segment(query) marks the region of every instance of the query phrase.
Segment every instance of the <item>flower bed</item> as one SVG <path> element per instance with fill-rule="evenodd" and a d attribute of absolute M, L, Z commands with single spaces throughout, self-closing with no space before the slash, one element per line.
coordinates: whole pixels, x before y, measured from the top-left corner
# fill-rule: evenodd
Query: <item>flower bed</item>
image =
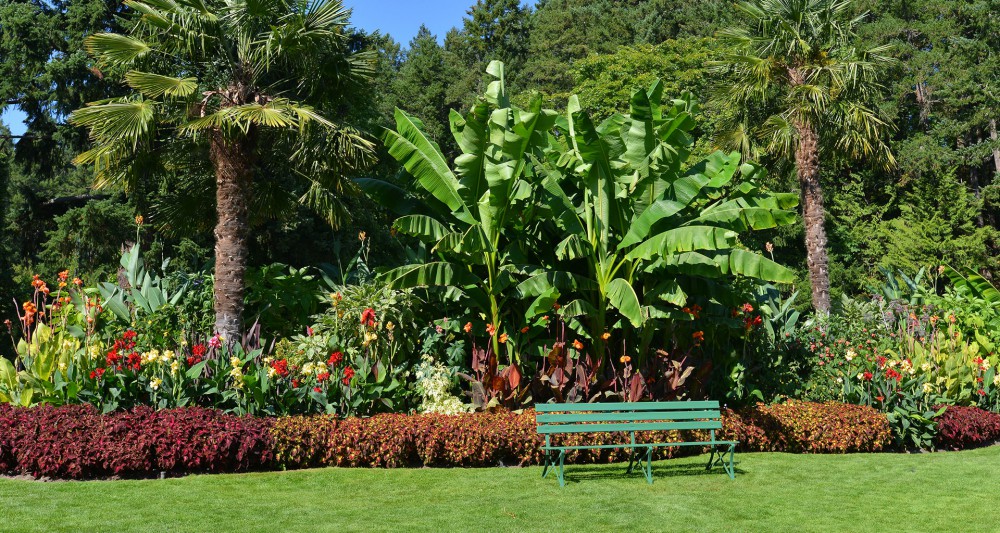
<path fill-rule="evenodd" d="M 950 406 L 937 418 L 938 426 L 938 433 L 936 439 L 937 446 L 941 449 L 959 450 L 974 447 L 992 444 L 1000 440 L 1000 414 L 995 413 L 975 407 Z"/>
<path fill-rule="evenodd" d="M 239 417 L 204 408 L 185 408 L 156 411 L 146 408 L 101 415 L 90 406 L 22 408 L 0 406 L 0 473 L 66 479 L 155 476 L 159 474 L 214 473 L 335 466 L 346 467 L 482 467 L 502 465 L 539 465 L 542 439 L 535 431 L 534 411 L 449 415 L 427 414 L 415 415 L 387 414 L 364 418 L 340 418 L 324 415 L 273 418 Z M 821 453 L 871 452 L 884 451 L 892 441 L 888 420 L 872 408 L 832 403 L 822 404 L 798 402 L 724 412 L 721 438 L 740 439 L 739 451 L 779 451 Z M 627 451 L 620 449 L 582 450 L 569 455 L 570 463 L 609 462 L 627 459 Z M 602 444 L 622 442 L 620 434 L 598 433 L 560 436 L 555 441 L 564 444 Z M 684 432 L 647 432 L 636 437 L 661 442 L 708 438 L 707 434 Z M 657 459 L 702 451 L 690 448 L 658 448 Z"/>

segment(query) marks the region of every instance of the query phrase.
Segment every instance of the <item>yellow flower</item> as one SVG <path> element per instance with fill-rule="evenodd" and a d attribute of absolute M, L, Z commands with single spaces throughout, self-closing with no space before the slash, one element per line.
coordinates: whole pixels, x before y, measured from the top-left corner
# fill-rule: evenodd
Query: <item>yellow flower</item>
<path fill-rule="evenodd" d="M 243 363 L 242 362 L 239 358 L 234 356 L 235 357 L 231 357 L 230 361 L 231 365 L 234 369 L 238 369 L 242 368 Z"/>
<path fill-rule="evenodd" d="M 162 353 L 161 358 L 161 362 L 167 363 L 175 359 L 175 353 L 171 350 L 166 350 Z"/>
<path fill-rule="evenodd" d="M 174 375 L 178 373 L 180 368 L 180 364 L 179 361 L 175 360 L 171 363 L 170 367 L 171 371 Z"/>
<path fill-rule="evenodd" d="M 152 377 L 150 381 L 150 385 L 153 390 L 158 390 L 160 386 L 162 383 L 162 379 L 156 377 Z"/>
<path fill-rule="evenodd" d="M 99 358 L 102 352 L 102 348 L 98 345 L 90 345 L 89 351 L 89 355 L 91 360 L 95 360 Z"/>
<path fill-rule="evenodd" d="M 388 331 L 393 331 L 395 327 L 394 323 L 390 321 L 388 321 L 385 326 Z"/>
<path fill-rule="evenodd" d="M 849 362 L 853 360 L 853 359 L 858 354 L 852 350 L 848 350 L 845 355 L 845 359 Z"/>
<path fill-rule="evenodd" d="M 928 372 L 930 371 L 932 367 L 930 363 L 929 362 L 925 362 L 920 367 L 923 372 Z"/>
<path fill-rule="evenodd" d="M 368 346 L 374 341 L 377 339 L 377 335 L 373 333 L 365 333 L 364 337 L 363 346 L 367 347 Z"/>
<path fill-rule="evenodd" d="M 923 386 L 923 390 L 924 394 L 930 394 L 933 390 L 933 386 L 929 383 L 924 383 Z"/>
<path fill-rule="evenodd" d="M 996 386 L 1000 386 L 1000 373 L 997 373 L 994 378 L 993 380 L 993 384 Z"/>
<path fill-rule="evenodd" d="M 67 371 L 68 367 L 66 363 L 64 362 L 60 362 L 58 366 L 60 371 L 64 372 L 65 373 Z"/>

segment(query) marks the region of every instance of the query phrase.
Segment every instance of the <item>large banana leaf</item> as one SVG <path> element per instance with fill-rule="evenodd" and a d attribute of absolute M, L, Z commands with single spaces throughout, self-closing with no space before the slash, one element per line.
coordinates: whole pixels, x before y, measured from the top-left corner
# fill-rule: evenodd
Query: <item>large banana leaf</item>
<path fill-rule="evenodd" d="M 407 114 L 398 108 L 395 114 L 396 130 L 387 130 L 385 141 L 389 154 L 399 162 L 430 194 L 453 210 L 455 217 L 468 223 L 473 223 L 473 218 L 461 195 L 462 186 L 450 168 L 438 145 L 423 132 L 423 125 L 418 119 Z"/>

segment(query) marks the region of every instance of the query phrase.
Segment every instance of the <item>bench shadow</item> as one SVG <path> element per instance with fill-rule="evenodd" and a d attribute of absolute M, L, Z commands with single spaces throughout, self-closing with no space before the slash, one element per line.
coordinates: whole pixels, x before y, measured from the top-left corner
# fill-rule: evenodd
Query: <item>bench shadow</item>
<path fill-rule="evenodd" d="M 634 478 L 638 480 L 645 480 L 645 474 L 641 467 L 636 466 L 631 473 L 626 473 L 628 463 L 615 463 L 613 467 L 584 464 L 580 465 L 566 464 L 564 477 L 567 484 L 592 480 L 607 479 Z M 666 464 L 658 464 L 654 462 L 652 472 L 654 484 L 657 478 L 664 478 L 688 476 L 718 476 L 729 477 L 720 465 L 706 471 L 705 463 Z M 735 461 L 735 472 L 737 476 L 743 475 L 747 472 L 739 467 L 739 461 Z"/>

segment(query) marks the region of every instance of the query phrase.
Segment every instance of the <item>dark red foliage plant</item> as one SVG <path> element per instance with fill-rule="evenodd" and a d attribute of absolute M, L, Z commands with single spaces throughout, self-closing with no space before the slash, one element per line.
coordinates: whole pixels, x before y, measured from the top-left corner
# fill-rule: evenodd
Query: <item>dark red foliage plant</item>
<path fill-rule="evenodd" d="M 938 432 L 935 441 L 939 449 L 957 450 L 993 444 L 1000 440 L 1000 415 L 977 407 L 947 406 L 945 411 L 936 419 L 938 426 Z M 936 406 L 935 410 L 939 409 L 943 406 Z"/>

